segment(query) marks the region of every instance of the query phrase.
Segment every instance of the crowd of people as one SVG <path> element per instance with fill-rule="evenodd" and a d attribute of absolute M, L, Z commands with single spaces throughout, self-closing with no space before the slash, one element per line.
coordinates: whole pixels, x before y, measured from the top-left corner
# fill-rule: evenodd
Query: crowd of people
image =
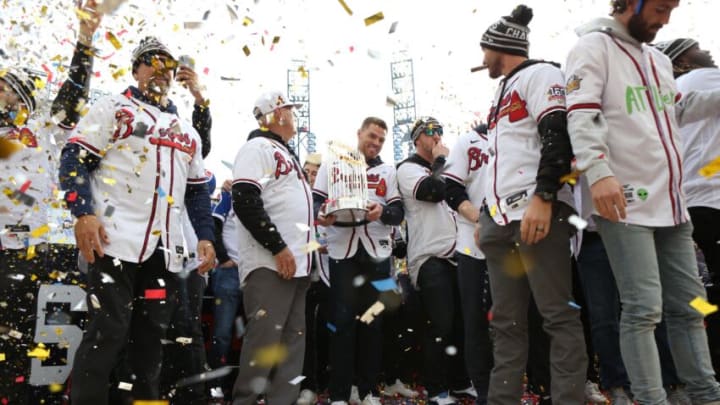
<path fill-rule="evenodd" d="M 720 69 L 692 38 L 652 43 L 680 0 L 613 0 L 611 15 L 578 28 L 579 38 L 564 64 L 529 58 L 531 9 L 521 4 L 485 30 L 480 43 L 489 77 L 500 81 L 486 121 L 458 137 L 451 150 L 445 145 L 442 119 L 426 116 L 417 120 L 407 135 L 415 153 L 393 165 L 379 158 L 389 129 L 384 120 L 370 115 L 359 124 L 356 145 L 366 197 L 359 216 L 338 211 L 335 190 L 352 181 L 332 160 L 311 153 L 302 164 L 288 143 L 296 134 L 295 104 L 277 90 L 259 95 L 251 112 L 258 123 L 236 155 L 231 179 L 223 179 L 217 194 L 215 176 L 204 168 L 203 159 L 210 153 L 212 120 L 209 105 L 191 62 L 178 57 L 159 38 L 148 36 L 138 43 L 130 62 L 135 82 L 121 93 L 102 97 L 85 109 L 93 68 L 93 37 L 102 19 L 94 0 L 88 0 L 79 16 L 78 39 L 67 78 L 52 103 L 45 106 L 37 96 L 40 81 L 20 65 L 0 68 L 0 181 L 2 185 L 0 248 L 0 398 L 3 404 L 129 404 L 160 400 L 179 405 L 230 402 L 235 405 L 379 404 L 391 397 L 434 404 L 611 404 L 720 405 L 720 318 L 712 304 L 720 302 L 720 113 Z M 74 245 L 53 242 L 50 210 L 60 208 L 72 213 Z M 168 92 L 175 81 L 187 90 L 195 101 L 192 117 L 181 117 Z M 203 297 L 211 295 L 212 328 L 203 330 Z M 50 283 L 68 288 L 49 292 Z"/>

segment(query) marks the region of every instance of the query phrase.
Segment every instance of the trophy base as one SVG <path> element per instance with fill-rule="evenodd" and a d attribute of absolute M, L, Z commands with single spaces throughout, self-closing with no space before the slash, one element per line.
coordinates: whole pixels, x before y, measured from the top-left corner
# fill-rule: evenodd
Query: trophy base
<path fill-rule="evenodd" d="M 339 209 L 329 213 L 330 215 L 334 215 L 337 222 L 354 223 L 359 223 L 365 220 L 367 209 L 353 208 L 345 208 L 343 209 Z"/>

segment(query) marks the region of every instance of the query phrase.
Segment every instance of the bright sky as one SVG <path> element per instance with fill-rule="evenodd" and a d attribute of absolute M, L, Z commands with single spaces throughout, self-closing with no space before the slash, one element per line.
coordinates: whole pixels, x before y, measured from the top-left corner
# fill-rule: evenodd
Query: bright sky
<path fill-rule="evenodd" d="M 310 75 L 310 100 L 311 129 L 318 137 L 318 150 L 322 152 L 329 140 L 336 138 L 354 146 L 356 131 L 364 117 L 375 114 L 393 125 L 392 107 L 386 103 L 386 96 L 391 95 L 390 64 L 401 50 L 414 61 L 417 115 L 433 115 L 446 125 L 446 143 L 451 147 L 458 134 L 466 131 L 474 120 L 485 117 L 496 85 L 485 72 L 470 74 L 469 69 L 482 63 L 482 53 L 478 44 L 484 30 L 503 15 L 508 15 L 514 6 L 514 2 L 479 0 L 345 0 L 353 15 L 348 15 L 338 0 L 260 0 L 250 1 L 214 0 L 128 0 L 111 15 L 105 16 L 95 43 L 107 59 L 97 58 L 94 66 L 100 76 L 92 79 L 92 87 L 115 93 L 134 81 L 129 73 L 113 78 L 112 74 L 122 68 L 129 70 L 130 52 L 144 35 L 157 35 L 179 54 L 194 56 L 201 82 L 206 86 L 213 116 L 213 149 L 205 164 L 222 180 L 231 174 L 221 161 L 233 162 L 236 153 L 250 131 L 257 127 L 251 113 L 255 98 L 265 89 L 287 90 L 287 70 L 293 60 L 303 60 Z M 70 0 L 0 0 L 0 46 L 11 59 L 0 63 L 25 63 L 38 69 L 44 64 L 58 77 L 56 54 L 68 65 L 75 37 L 76 18 L 71 12 L 74 2 Z M 590 19 L 609 14 L 609 0 L 524 0 L 536 14 L 530 25 L 530 56 L 564 63 L 568 51 L 575 41 L 574 28 Z M 716 27 L 720 4 L 718 0 L 681 0 L 681 5 L 674 13 L 670 24 L 659 33 L 658 40 L 689 36 L 698 39 L 703 47 L 717 55 Z M 189 118 L 191 99 L 185 90 L 176 85 L 172 98 L 180 105 L 182 114 Z M 118 51 L 103 37 L 106 31 L 114 32 L 123 45 Z M 391 130 L 382 154 L 385 161 L 393 161 Z M 364 19 L 378 12 L 384 13 L 384 20 L 365 27 Z M 237 77 L 239 81 L 221 81 L 220 76 Z M 397 22 L 396 32 L 389 34 L 392 22 Z M 251 51 L 247 57 L 242 51 L 245 45 Z M 246 16 L 253 22 L 243 25 Z M 276 35 L 280 42 L 271 46 Z"/>

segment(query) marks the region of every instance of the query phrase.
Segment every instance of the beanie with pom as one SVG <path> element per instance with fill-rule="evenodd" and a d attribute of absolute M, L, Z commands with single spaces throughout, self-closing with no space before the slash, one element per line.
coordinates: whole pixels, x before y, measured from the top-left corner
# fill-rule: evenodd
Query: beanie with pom
<path fill-rule="evenodd" d="M 481 41 L 481 47 L 486 48 L 513 55 L 528 57 L 529 44 L 528 37 L 530 30 L 527 26 L 532 19 L 533 15 L 532 9 L 524 5 L 518 5 L 512 12 L 510 16 L 505 16 L 495 23 L 490 26 L 483 35 Z"/>

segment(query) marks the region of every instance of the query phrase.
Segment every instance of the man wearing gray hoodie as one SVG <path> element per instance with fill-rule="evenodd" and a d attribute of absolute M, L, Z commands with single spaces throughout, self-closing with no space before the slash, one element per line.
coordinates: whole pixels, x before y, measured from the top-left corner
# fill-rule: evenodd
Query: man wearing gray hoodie
<path fill-rule="evenodd" d="M 660 52 L 647 44 L 669 20 L 671 13 L 679 4 L 679 0 L 613 0 L 612 18 L 598 19 L 578 29 L 580 39 L 570 53 L 566 64 L 568 128 L 579 171 L 583 171 L 590 188 L 594 207 L 594 219 L 608 254 L 622 302 L 620 345 L 635 399 L 640 404 L 667 404 L 653 332 L 662 317 L 666 320 L 672 352 L 679 376 L 694 404 L 720 405 L 720 385 L 715 381 L 701 312 L 692 306 L 707 299 L 699 279 L 692 242 L 692 228 L 682 187 L 682 167 L 678 126 L 711 115 L 720 101 L 720 92 L 696 92 L 680 95 L 677 90 L 670 60 Z"/>

